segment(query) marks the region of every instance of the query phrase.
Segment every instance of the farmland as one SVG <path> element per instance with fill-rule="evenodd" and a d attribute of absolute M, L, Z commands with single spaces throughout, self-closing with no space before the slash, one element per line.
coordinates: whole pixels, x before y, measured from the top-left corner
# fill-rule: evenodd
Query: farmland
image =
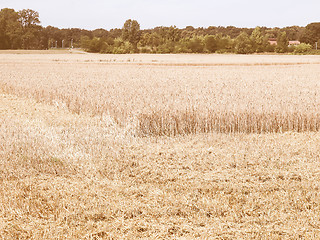
<path fill-rule="evenodd" d="M 236 238 L 257 239 L 287 239 L 298 238 L 315 239 L 320 237 L 320 200 L 319 191 L 320 169 L 320 111 L 320 58 L 316 56 L 262 55 L 107 55 L 68 53 L 49 54 L 4 52 L 0 56 L 0 235 L 7 239 L 27 238 L 36 239 L 130 239 L 139 238 L 162 239 L 188 239 L 201 238 L 232 239 Z"/>

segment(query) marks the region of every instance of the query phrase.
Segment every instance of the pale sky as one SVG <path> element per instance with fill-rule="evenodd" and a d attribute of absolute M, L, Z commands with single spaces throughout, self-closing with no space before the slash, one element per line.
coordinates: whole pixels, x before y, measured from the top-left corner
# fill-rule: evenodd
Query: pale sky
<path fill-rule="evenodd" d="M 253 0 L 222 0 L 218 1 L 202 0 L 135 0 L 52 0 L 0 0 L 0 8 L 14 8 L 16 11 L 29 8 L 39 12 L 40 16 L 41 25 L 45 27 L 49 25 L 61 28 L 81 28 L 91 30 L 99 28 L 109 29 L 122 27 L 126 19 L 136 19 L 140 24 L 142 29 L 153 28 L 157 26 L 167 26 L 176 25 L 179 29 L 188 26 L 200 27 L 217 26 L 257 27 L 258 26 L 277 27 L 294 26 L 292 25 L 304 26 L 312 22 L 320 22 L 320 0 L 269 0 L 265 1 Z"/>

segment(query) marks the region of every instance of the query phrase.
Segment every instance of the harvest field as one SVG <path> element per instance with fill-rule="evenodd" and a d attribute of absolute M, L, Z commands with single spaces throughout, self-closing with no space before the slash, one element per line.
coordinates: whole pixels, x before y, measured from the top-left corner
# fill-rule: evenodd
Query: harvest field
<path fill-rule="evenodd" d="M 231 239 L 320 239 L 320 233 L 320 71 L 320 56 L 266 55 L 113 55 L 83 54 L 79 52 L 47 54 L 3 51 L 0 56 L 0 236 L 4 239 Z"/>

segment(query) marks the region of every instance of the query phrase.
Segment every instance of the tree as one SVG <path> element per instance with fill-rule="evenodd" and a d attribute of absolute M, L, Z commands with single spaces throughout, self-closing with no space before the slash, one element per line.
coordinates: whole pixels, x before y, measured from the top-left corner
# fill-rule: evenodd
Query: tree
<path fill-rule="evenodd" d="M 93 37 L 101 38 L 105 38 L 109 37 L 109 32 L 107 30 L 103 29 L 99 28 L 101 29 L 96 29 L 92 31 Z"/>
<path fill-rule="evenodd" d="M 213 53 L 218 50 L 218 46 L 217 41 L 215 37 L 216 36 L 211 35 L 207 35 L 204 40 L 205 48 L 211 53 Z"/>
<path fill-rule="evenodd" d="M 29 9 L 24 9 L 18 12 L 19 16 L 19 20 L 23 28 L 29 28 L 36 25 L 40 24 L 39 15 L 39 13 L 33 10 Z"/>
<path fill-rule="evenodd" d="M 219 52 L 223 52 L 230 51 L 230 49 L 234 47 L 233 44 L 232 40 L 231 40 L 230 36 L 223 36 L 222 34 L 218 34 L 215 36 L 217 43 L 217 49 Z"/>
<path fill-rule="evenodd" d="M 90 45 L 91 39 L 87 36 L 82 36 L 80 40 L 80 44 L 81 48 L 82 48 L 86 51 L 89 51 L 90 47 Z"/>
<path fill-rule="evenodd" d="M 187 44 L 187 48 L 191 50 L 192 53 L 202 53 L 204 49 L 204 45 L 203 40 L 199 37 L 194 36 L 194 37 L 189 40 Z"/>
<path fill-rule="evenodd" d="M 263 35 L 260 27 L 256 27 L 252 33 L 250 37 L 250 38 L 252 42 L 253 51 L 258 52 L 263 52 L 265 49 L 265 45 L 266 45 L 264 36 Z"/>
<path fill-rule="evenodd" d="M 157 27 L 152 31 L 155 31 L 157 33 L 161 40 L 161 43 L 159 44 L 169 43 L 173 42 L 174 43 L 178 42 L 181 38 L 181 30 L 179 29 L 175 26 L 172 26 L 168 27 Z"/>
<path fill-rule="evenodd" d="M 305 27 L 295 26 L 292 26 L 288 27 L 282 28 L 282 31 L 285 31 L 289 40 L 299 40 L 301 37 L 305 29 Z"/>
<path fill-rule="evenodd" d="M 14 9 L 5 8 L 0 10 L 0 49 L 15 49 L 20 47 L 20 43 L 21 27 L 18 21 L 19 17 L 18 13 L 14 11 Z"/>
<path fill-rule="evenodd" d="M 47 35 L 48 39 L 48 48 L 56 47 L 56 41 L 57 43 L 57 48 L 59 43 L 60 45 L 62 42 L 63 37 L 62 34 L 62 30 L 59 29 L 55 27 L 49 26 L 47 26 L 44 30 L 43 32 Z"/>
<path fill-rule="evenodd" d="M 236 44 L 235 49 L 236 53 L 241 54 L 246 54 L 253 53 L 254 51 L 252 44 L 252 42 L 249 36 L 246 32 L 242 32 L 236 39 Z"/>
<path fill-rule="evenodd" d="M 311 23 L 306 26 L 305 31 L 301 37 L 300 40 L 305 43 L 314 44 L 314 43 L 319 41 L 320 39 L 320 22 L 314 22 L 316 23 Z"/>
<path fill-rule="evenodd" d="M 23 33 L 21 37 L 22 39 L 22 47 L 26 49 L 33 48 L 37 48 L 37 40 L 39 40 L 40 32 L 42 28 L 39 24 L 40 24 L 39 15 L 39 13 L 33 10 L 29 9 L 24 9 L 18 12 L 19 16 L 19 21 L 22 27 L 22 31 Z"/>
<path fill-rule="evenodd" d="M 90 52 L 101 52 L 105 44 L 105 42 L 103 38 L 97 38 L 95 37 L 91 40 L 90 45 Z"/>
<path fill-rule="evenodd" d="M 286 32 L 279 32 L 278 34 L 277 41 L 277 45 L 275 49 L 276 52 L 279 53 L 284 53 L 288 51 L 288 45 L 289 43 Z"/>
<path fill-rule="evenodd" d="M 166 37 L 167 35 L 167 40 L 173 42 L 177 42 L 179 41 L 181 37 L 181 33 L 179 29 L 175 26 L 169 26 L 171 27 L 167 28 L 167 32 Z"/>
<path fill-rule="evenodd" d="M 128 41 L 133 45 L 136 50 L 137 48 L 137 43 L 139 42 L 140 38 L 140 24 L 135 20 L 128 19 L 124 24 L 124 25 L 122 29 L 122 38 L 124 41 Z"/>

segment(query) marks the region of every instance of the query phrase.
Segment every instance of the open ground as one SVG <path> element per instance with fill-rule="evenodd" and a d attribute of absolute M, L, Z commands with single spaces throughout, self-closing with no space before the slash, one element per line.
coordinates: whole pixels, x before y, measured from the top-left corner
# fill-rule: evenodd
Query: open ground
<path fill-rule="evenodd" d="M 320 239 L 320 132 L 320 60 L 319 56 L 257 55 L 108 55 L 31 52 L 4 52 L 0 56 L 0 236 L 5 239 L 233 239 Z"/>

